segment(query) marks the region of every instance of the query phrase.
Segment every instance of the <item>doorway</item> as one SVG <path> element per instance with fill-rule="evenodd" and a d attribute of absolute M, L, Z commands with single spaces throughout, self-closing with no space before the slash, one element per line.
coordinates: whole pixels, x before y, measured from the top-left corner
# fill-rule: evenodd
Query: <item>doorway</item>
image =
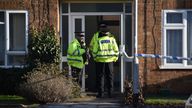
<path fill-rule="evenodd" d="M 61 66 L 64 70 L 67 66 L 68 68 L 67 61 L 67 51 L 68 45 L 72 40 L 75 36 L 74 32 L 77 31 L 84 31 L 85 33 L 85 40 L 88 46 L 94 34 L 94 33 L 98 31 L 98 24 L 101 20 L 107 23 L 110 32 L 115 35 L 115 37 L 119 46 L 119 47 L 123 45 L 125 46 L 125 51 L 131 56 L 133 53 L 133 32 L 132 34 L 133 28 L 132 30 L 133 26 L 132 20 L 133 22 L 132 9 L 132 4 L 131 2 L 119 3 L 108 3 L 110 2 L 102 3 L 97 3 L 99 2 L 93 3 L 71 3 L 63 2 L 61 6 L 62 7 L 61 16 L 61 33 L 62 57 L 62 61 Z M 131 80 L 132 74 L 132 62 L 128 61 L 123 57 L 119 57 L 118 61 L 114 64 L 114 91 L 121 92 L 123 92 L 125 79 L 127 79 Z M 84 90 L 89 92 L 95 92 L 96 90 L 96 78 L 95 65 L 93 59 L 89 60 L 89 65 L 86 66 L 84 70 L 84 76 L 82 79 L 82 85 Z"/>
<path fill-rule="evenodd" d="M 72 32 L 74 37 L 74 31 L 84 31 L 85 33 L 85 41 L 88 47 L 95 32 L 96 33 L 98 30 L 98 25 L 102 20 L 102 22 L 104 21 L 108 26 L 110 32 L 115 36 L 118 46 L 120 46 L 121 42 L 120 43 L 121 37 L 121 15 L 85 15 L 81 16 L 72 16 Z M 89 91 L 94 92 L 96 91 L 96 78 L 95 63 L 93 60 L 93 58 L 91 58 L 88 65 L 85 66 L 84 73 L 85 71 L 84 75 L 85 75 L 82 80 L 82 84 L 84 87 L 85 91 Z M 121 59 L 120 57 L 118 61 L 114 63 L 114 73 L 113 71 L 114 79 L 114 83 L 113 81 L 114 87 L 114 91 L 120 91 L 121 89 Z"/>

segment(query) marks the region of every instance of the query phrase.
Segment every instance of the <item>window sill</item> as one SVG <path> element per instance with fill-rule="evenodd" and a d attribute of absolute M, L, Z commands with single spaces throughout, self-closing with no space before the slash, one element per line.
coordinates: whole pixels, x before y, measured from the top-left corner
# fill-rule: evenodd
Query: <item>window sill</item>
<path fill-rule="evenodd" d="M 162 65 L 158 67 L 161 69 L 171 69 L 169 70 L 174 69 L 192 69 L 192 66 L 168 66 Z"/>
<path fill-rule="evenodd" d="M 19 65 L 9 66 L 11 65 L 7 66 L 2 66 L 1 64 L 0 68 L 8 69 L 11 68 L 24 68 L 28 66 L 26 65 Z"/>
<path fill-rule="evenodd" d="M 10 55 L 26 55 L 28 53 L 25 51 L 8 51 L 7 54 Z"/>

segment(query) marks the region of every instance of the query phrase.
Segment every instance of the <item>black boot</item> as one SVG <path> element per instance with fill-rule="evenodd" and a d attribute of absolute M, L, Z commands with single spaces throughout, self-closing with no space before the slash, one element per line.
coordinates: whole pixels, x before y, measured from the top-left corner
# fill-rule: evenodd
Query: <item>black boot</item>
<path fill-rule="evenodd" d="M 104 94 L 102 93 L 98 93 L 96 97 L 99 98 L 104 98 Z"/>
<path fill-rule="evenodd" d="M 108 98 L 112 98 L 112 91 L 108 91 Z"/>

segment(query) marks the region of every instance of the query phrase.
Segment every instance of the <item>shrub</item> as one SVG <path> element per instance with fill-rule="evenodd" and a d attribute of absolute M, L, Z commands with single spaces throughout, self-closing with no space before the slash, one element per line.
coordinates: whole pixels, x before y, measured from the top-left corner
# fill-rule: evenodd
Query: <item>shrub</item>
<path fill-rule="evenodd" d="M 124 95 L 124 103 L 130 105 L 132 104 L 134 106 L 143 106 L 144 104 L 144 100 L 142 92 L 142 88 L 140 86 L 139 89 L 139 93 L 136 95 L 134 95 L 133 90 L 133 81 L 130 81 L 130 82 L 127 80 L 125 80 Z"/>
<path fill-rule="evenodd" d="M 28 63 L 33 66 L 36 66 L 38 62 L 43 63 L 59 63 L 60 61 L 60 47 L 58 39 L 58 37 L 54 28 L 51 24 L 51 26 L 47 24 L 42 30 L 39 30 L 35 28 L 31 28 L 29 32 L 30 41 L 29 42 L 28 48 L 29 52 L 28 57 Z"/>
<path fill-rule="evenodd" d="M 124 94 L 124 103 L 130 105 L 133 103 L 133 94 L 132 83 L 127 81 L 126 79 L 125 81 Z"/>
<path fill-rule="evenodd" d="M 60 72 L 59 67 L 59 66 L 54 64 L 50 64 L 42 65 L 40 64 L 30 72 L 23 77 L 26 81 L 22 84 L 19 87 L 19 91 L 21 95 L 27 99 L 32 101 L 36 101 L 42 103 L 55 103 L 64 102 L 73 97 L 79 93 L 80 95 L 80 87 L 76 84 L 70 79 L 67 79 L 64 74 Z"/>

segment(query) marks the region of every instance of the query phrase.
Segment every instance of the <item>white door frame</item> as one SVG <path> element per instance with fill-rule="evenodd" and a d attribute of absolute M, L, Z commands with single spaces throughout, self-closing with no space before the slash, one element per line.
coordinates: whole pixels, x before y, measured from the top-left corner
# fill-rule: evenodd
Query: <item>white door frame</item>
<path fill-rule="evenodd" d="M 121 30 L 120 28 L 121 32 L 120 30 L 121 34 L 121 41 L 119 42 L 121 42 L 120 46 L 121 46 L 125 45 L 125 26 L 124 21 L 125 23 L 124 16 L 125 15 L 121 14 L 120 20 L 120 24 L 121 28 L 120 26 Z M 119 57 L 121 58 L 121 68 L 120 66 L 121 70 L 121 93 L 125 92 L 124 91 L 124 84 L 125 76 L 124 77 L 125 70 L 125 65 L 124 56 Z M 120 47 L 119 48 L 120 50 Z"/>
<path fill-rule="evenodd" d="M 81 21 L 81 30 L 78 31 L 85 31 L 85 16 L 83 16 L 73 15 L 72 17 L 71 15 L 71 20 L 72 18 L 71 23 L 72 25 L 70 30 L 71 30 L 70 34 L 72 35 L 70 36 L 69 37 L 69 42 L 71 42 L 75 37 L 75 31 L 76 33 L 75 26 L 76 28 L 75 21 L 76 19 L 80 19 Z M 81 81 L 81 91 L 84 92 L 85 92 L 85 68 L 84 68 L 81 74 L 82 74 Z M 71 70 L 70 68 L 69 74 L 71 75 Z"/>
<path fill-rule="evenodd" d="M 72 24 L 71 29 L 71 36 L 69 37 L 69 41 L 72 41 L 75 37 L 75 19 L 81 19 L 82 23 L 81 21 L 81 28 L 82 26 L 81 31 L 85 31 L 85 16 L 82 16 L 74 15 L 72 16 L 71 17 L 72 21 L 71 19 L 72 22 L 70 23 Z"/>
<path fill-rule="evenodd" d="M 114 15 L 120 16 L 120 32 L 121 36 L 120 41 L 120 45 L 124 45 L 125 41 L 125 26 L 124 21 L 125 23 L 124 14 L 122 13 L 112 13 L 101 12 L 97 13 L 72 13 L 68 16 L 71 17 L 71 23 L 69 19 L 69 21 L 70 25 L 69 23 L 69 42 L 70 42 L 74 39 L 75 33 L 74 35 L 75 29 L 75 19 L 81 19 L 82 21 L 82 31 L 85 31 L 85 16 L 97 16 L 108 15 L 112 15 L 116 16 Z M 125 63 L 124 59 L 126 59 L 122 56 L 123 57 L 118 58 L 121 59 L 121 65 L 120 70 L 121 68 L 121 73 L 120 78 L 121 76 L 120 84 L 121 82 L 120 86 L 121 85 L 120 89 L 123 94 L 124 88 L 124 83 L 125 77 L 124 75 L 125 71 L 124 73 L 125 69 Z M 82 90 L 85 91 L 85 71 L 83 71 L 82 84 Z"/>

